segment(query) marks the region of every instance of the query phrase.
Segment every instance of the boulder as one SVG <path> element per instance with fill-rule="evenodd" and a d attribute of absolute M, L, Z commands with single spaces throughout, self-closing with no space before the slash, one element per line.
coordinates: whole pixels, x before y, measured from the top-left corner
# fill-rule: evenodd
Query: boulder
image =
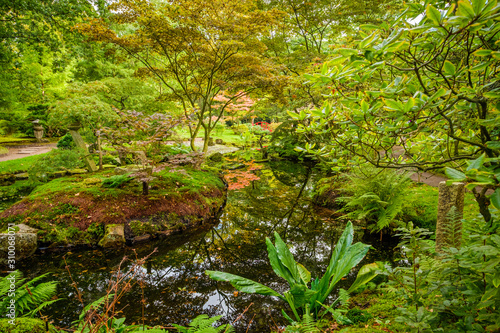
<path fill-rule="evenodd" d="M 105 234 L 103 238 L 99 241 L 98 245 L 104 248 L 112 248 L 121 247 L 125 245 L 125 241 L 124 226 L 123 224 L 110 224 L 106 225 Z"/>
<path fill-rule="evenodd" d="M 0 264 L 4 265 L 7 264 L 9 255 L 9 247 L 13 248 L 13 252 L 15 253 L 15 257 L 16 261 L 24 259 L 33 255 L 37 248 L 37 229 L 35 229 L 23 224 L 16 225 L 18 230 L 14 233 L 11 232 L 10 234 L 7 232 L 0 234 Z M 15 245 L 10 244 L 13 235 L 15 238 Z"/>
<path fill-rule="evenodd" d="M 223 145 L 224 143 L 225 142 L 221 139 L 216 139 L 215 142 L 217 144 Z"/>
<path fill-rule="evenodd" d="M 29 174 L 26 172 L 22 172 L 24 173 L 19 173 L 14 175 L 15 179 L 18 180 L 24 180 L 29 178 Z"/>
<path fill-rule="evenodd" d="M 223 154 L 219 152 L 217 152 L 208 157 L 211 161 L 217 162 L 221 162 L 223 159 Z"/>

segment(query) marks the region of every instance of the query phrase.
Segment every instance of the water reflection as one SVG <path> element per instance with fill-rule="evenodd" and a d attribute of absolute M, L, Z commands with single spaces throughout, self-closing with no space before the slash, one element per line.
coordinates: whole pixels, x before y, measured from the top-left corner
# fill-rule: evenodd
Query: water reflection
<path fill-rule="evenodd" d="M 215 226 L 206 226 L 165 242 L 149 243 L 136 249 L 138 256 L 145 256 L 158 246 L 158 252 L 152 255 L 143 269 L 145 286 L 143 295 L 147 301 L 145 309 L 145 323 L 151 325 L 186 324 L 198 314 L 223 315 L 223 322 L 231 322 L 244 313 L 235 325 L 238 332 L 270 332 L 274 326 L 286 324 L 279 311 L 286 305 L 276 298 L 237 293 L 230 284 L 213 281 L 204 274 L 204 270 L 219 270 L 243 276 L 259 282 L 281 292 L 286 290 L 286 282 L 276 277 L 268 262 L 265 239 L 277 231 L 291 248 L 297 260 L 310 270 L 314 278 L 325 271 L 332 249 L 343 229 L 343 225 L 332 223 L 318 215 L 311 200 L 311 192 L 314 175 L 312 170 L 296 164 L 274 163 L 257 171 L 261 179 L 244 189 L 230 192 L 224 213 Z M 89 303 L 105 295 L 112 270 L 117 268 L 123 256 L 136 257 L 132 249 L 125 249 L 120 253 L 114 253 L 97 251 L 74 253 L 66 256 L 74 279 L 82 290 L 85 302 Z M 57 326 L 67 327 L 77 317 L 82 308 L 76 297 L 61 254 L 39 255 L 24 265 L 23 272 L 32 277 L 51 270 L 59 281 L 59 296 L 66 299 L 54 304 L 46 313 L 50 314 Z M 126 317 L 128 323 L 140 323 L 142 290 L 137 285 L 121 299 L 121 315 Z M 380 259 L 385 253 L 370 251 L 365 263 Z M 349 284 L 355 279 L 355 272 L 351 272 L 344 283 Z M 361 240 L 363 233 L 358 230 L 355 241 Z M 252 307 L 244 311 L 252 303 Z"/>

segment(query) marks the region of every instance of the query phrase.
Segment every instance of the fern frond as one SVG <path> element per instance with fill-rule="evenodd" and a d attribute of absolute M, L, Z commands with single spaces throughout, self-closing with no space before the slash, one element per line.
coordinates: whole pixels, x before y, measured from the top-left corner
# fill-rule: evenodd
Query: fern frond
<path fill-rule="evenodd" d="M 44 308 L 56 302 L 62 300 L 60 299 L 54 299 L 56 300 L 51 300 L 43 303 L 38 306 L 38 307 L 34 309 L 25 316 L 29 317 L 33 317 L 34 316 L 40 311 Z"/>
<path fill-rule="evenodd" d="M 110 294 L 104 296 L 90 304 L 89 304 L 84 308 L 79 316 L 79 320 L 75 322 L 81 322 L 85 317 L 88 311 L 92 310 L 90 309 L 96 310 L 100 309 L 103 303 L 109 298 L 115 297 L 114 296 L 114 294 Z"/>
<path fill-rule="evenodd" d="M 57 282 L 53 281 L 38 283 L 43 279 L 47 277 L 50 273 L 43 274 L 27 282 L 25 278 L 22 278 L 22 273 L 18 271 L 14 271 L 6 277 L 0 279 L 0 292 L 2 293 L 3 299 L 0 305 L 0 313 L 6 313 L 6 308 L 10 303 L 11 299 L 15 299 L 16 311 L 16 316 L 19 317 L 28 315 L 32 316 L 33 313 L 50 304 L 46 304 L 56 293 Z M 10 284 L 9 277 L 15 277 L 16 281 L 15 284 L 16 288 L 14 297 L 6 297 L 10 289 Z"/>

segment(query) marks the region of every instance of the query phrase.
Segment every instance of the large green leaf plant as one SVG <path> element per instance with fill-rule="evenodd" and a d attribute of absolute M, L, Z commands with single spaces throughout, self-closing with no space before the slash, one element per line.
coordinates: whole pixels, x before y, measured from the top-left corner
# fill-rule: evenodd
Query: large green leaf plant
<path fill-rule="evenodd" d="M 266 286 L 246 278 L 224 272 L 207 270 L 206 274 L 214 280 L 230 282 L 237 290 L 247 293 L 253 293 L 277 297 L 288 303 L 293 313 L 293 319 L 282 310 L 285 317 L 292 323 L 301 322 L 305 318 L 311 316 L 315 319 L 321 318 L 325 313 L 330 312 L 337 321 L 347 324 L 349 320 L 334 309 L 345 297 L 345 292 L 339 293 L 339 297 L 330 305 L 325 305 L 327 299 L 341 279 L 349 273 L 364 257 L 368 251 L 370 246 L 359 242 L 352 245 L 354 231 L 352 223 L 348 222 L 344 231 L 335 247 L 324 275 L 320 278 L 311 279 L 311 274 L 304 266 L 296 262 L 291 252 L 279 235 L 275 231 L 275 245 L 266 237 L 266 243 L 270 262 L 273 269 L 276 274 L 287 281 L 290 289 L 282 294 Z M 346 292 L 351 292 L 375 277 L 378 266 L 374 264 L 364 266 L 359 272 L 356 280 Z M 304 318 L 300 317 L 301 312 Z"/>

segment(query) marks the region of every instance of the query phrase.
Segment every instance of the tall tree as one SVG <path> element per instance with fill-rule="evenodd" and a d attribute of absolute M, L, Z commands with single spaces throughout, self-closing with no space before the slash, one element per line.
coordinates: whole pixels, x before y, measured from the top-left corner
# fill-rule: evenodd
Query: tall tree
<path fill-rule="evenodd" d="M 279 15 L 279 11 L 260 11 L 253 0 L 234 1 L 220 0 L 211 1 L 203 0 L 182 0 L 174 2 L 152 2 L 137 0 L 122 0 L 114 3 L 110 8 L 116 13 L 112 21 L 114 25 L 103 20 L 93 20 L 85 24 L 79 25 L 79 29 L 96 40 L 117 45 L 144 64 L 142 72 L 157 77 L 168 89 L 170 98 L 179 102 L 188 118 L 194 118 L 194 125 L 189 126 L 191 137 L 191 148 L 195 150 L 194 139 L 203 128 L 205 141 L 203 151 L 207 150 L 210 133 L 222 116 L 226 107 L 234 100 L 256 89 L 280 90 L 280 82 L 273 72 L 274 66 L 261 57 L 266 47 L 260 40 L 261 36 L 269 33 L 269 24 L 275 21 Z M 229 94 L 227 102 L 214 109 L 214 99 L 222 90 Z M 120 34 L 111 28 L 118 25 L 133 24 L 134 30 Z"/>

